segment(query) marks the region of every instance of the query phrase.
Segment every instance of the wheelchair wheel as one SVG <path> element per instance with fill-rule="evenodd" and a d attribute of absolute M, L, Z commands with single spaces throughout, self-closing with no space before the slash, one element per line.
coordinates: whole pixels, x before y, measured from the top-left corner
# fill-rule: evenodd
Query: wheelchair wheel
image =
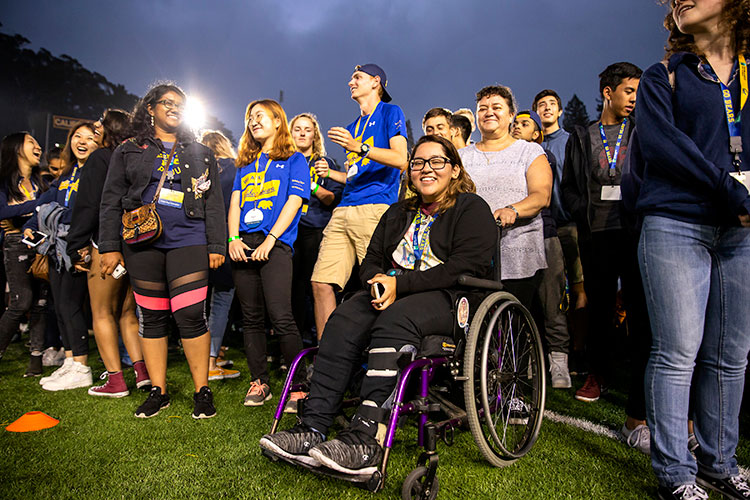
<path fill-rule="evenodd" d="M 468 422 L 473 436 L 483 456 L 493 465 L 499 467 L 509 465 L 529 451 L 538 437 L 543 416 L 545 396 L 545 365 L 541 342 L 536 326 L 527 309 L 512 295 L 506 292 L 494 292 L 483 300 L 473 317 L 464 355 L 463 371 L 467 378 L 464 383 L 464 395 Z"/>
<path fill-rule="evenodd" d="M 424 480 L 427 474 L 428 469 L 424 466 L 420 466 L 410 472 L 406 477 L 402 485 L 401 496 L 403 500 L 434 500 L 437 496 L 439 489 L 439 481 L 437 475 L 433 481 L 432 487 L 429 492 L 425 491 Z"/>

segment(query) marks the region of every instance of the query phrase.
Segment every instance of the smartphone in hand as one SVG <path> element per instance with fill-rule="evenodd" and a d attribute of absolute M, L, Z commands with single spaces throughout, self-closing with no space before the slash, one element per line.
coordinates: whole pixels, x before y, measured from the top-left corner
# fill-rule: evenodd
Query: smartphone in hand
<path fill-rule="evenodd" d="M 381 283 L 373 283 L 371 286 L 371 293 L 376 299 L 380 299 L 383 293 L 384 294 L 385 293 L 385 289 L 383 284 Z"/>
<path fill-rule="evenodd" d="M 45 240 L 48 236 L 48 235 L 38 231 L 33 231 L 32 237 L 24 237 L 21 241 L 32 248 L 37 246 Z"/>

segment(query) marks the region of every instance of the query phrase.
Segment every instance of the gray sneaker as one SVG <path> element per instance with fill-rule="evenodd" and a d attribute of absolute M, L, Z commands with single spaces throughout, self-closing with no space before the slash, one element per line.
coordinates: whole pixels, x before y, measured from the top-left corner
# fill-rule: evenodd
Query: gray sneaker
<path fill-rule="evenodd" d="M 324 442 L 324 436 L 320 433 L 313 430 L 305 424 L 301 423 L 288 430 L 278 432 L 274 434 L 266 434 L 260 440 L 261 447 L 283 457 L 315 467 L 321 465 L 317 460 L 309 455 L 309 451 L 314 447 Z"/>
<path fill-rule="evenodd" d="M 324 466 L 345 474 L 358 475 L 370 475 L 378 470 L 383 456 L 383 449 L 373 437 L 349 428 L 340 432 L 335 439 L 321 443 L 310 450 L 310 456 L 317 460 Z"/>
<path fill-rule="evenodd" d="M 647 455 L 650 455 L 650 429 L 645 425 L 640 424 L 634 429 L 630 430 L 624 424 L 620 431 L 620 435 L 627 445 Z"/>
<path fill-rule="evenodd" d="M 572 387 L 570 374 L 568 368 L 568 356 L 566 353 L 558 352 L 551 352 L 548 356 L 550 364 L 551 384 L 554 389 L 568 389 Z"/>

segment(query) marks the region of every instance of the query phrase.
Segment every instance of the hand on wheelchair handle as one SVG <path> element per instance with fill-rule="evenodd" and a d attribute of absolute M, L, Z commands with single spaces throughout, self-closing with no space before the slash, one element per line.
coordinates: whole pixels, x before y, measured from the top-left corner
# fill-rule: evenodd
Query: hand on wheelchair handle
<path fill-rule="evenodd" d="M 493 216 L 495 217 L 497 225 L 502 228 L 505 227 L 509 227 L 515 224 L 517 217 L 517 212 L 512 209 L 506 207 L 494 211 Z"/>
<path fill-rule="evenodd" d="M 382 286 L 382 290 L 380 298 L 374 298 L 371 302 L 372 306 L 377 310 L 382 311 L 388 308 L 396 299 L 396 278 L 392 276 L 388 276 L 379 272 L 368 281 L 368 284 L 372 285 L 376 283 L 380 284 Z"/>

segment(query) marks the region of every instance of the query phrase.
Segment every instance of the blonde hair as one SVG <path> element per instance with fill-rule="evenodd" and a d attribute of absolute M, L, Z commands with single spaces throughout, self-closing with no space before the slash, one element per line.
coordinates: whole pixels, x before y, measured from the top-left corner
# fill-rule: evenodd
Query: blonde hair
<path fill-rule="evenodd" d="M 313 125 L 313 132 L 312 155 L 313 158 L 320 158 L 326 155 L 324 140 L 319 124 L 315 115 L 311 113 L 302 113 L 295 116 L 291 121 L 289 127 L 292 131 L 296 122 L 299 118 L 307 118 Z"/>
<path fill-rule="evenodd" d="M 281 123 L 275 135 L 271 151 L 268 153 L 268 157 L 273 160 L 285 160 L 292 156 L 297 150 L 290 132 L 286 115 L 280 104 L 273 100 L 268 99 L 252 101 L 247 107 L 245 117 L 245 129 L 239 143 L 238 152 L 238 157 L 235 163 L 238 167 L 246 165 L 256 160 L 261 155 L 261 144 L 253 138 L 250 128 L 250 118 L 252 109 L 256 106 L 261 106 L 273 116 L 273 118 L 280 120 Z"/>
<path fill-rule="evenodd" d="M 201 133 L 200 143 L 210 148 L 214 153 L 216 158 L 227 158 L 236 159 L 237 156 L 228 138 L 221 132 L 217 130 L 206 130 Z"/>

